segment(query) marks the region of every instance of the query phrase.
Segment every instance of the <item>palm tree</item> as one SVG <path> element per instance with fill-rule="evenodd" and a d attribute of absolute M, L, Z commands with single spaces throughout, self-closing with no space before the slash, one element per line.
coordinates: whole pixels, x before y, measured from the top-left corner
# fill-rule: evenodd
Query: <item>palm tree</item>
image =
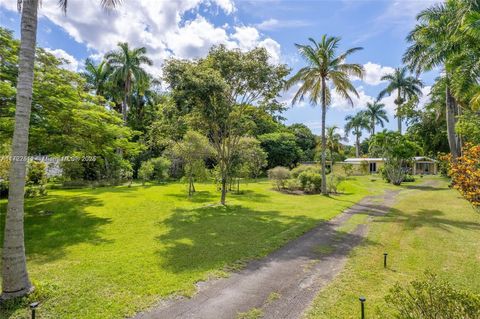
<path fill-rule="evenodd" d="M 370 123 L 368 118 L 366 117 L 364 112 L 359 112 L 354 115 L 348 115 L 345 119 L 347 122 L 345 126 L 345 134 L 348 135 L 351 131 L 355 137 L 355 141 L 356 157 L 360 157 L 360 138 L 362 134 L 362 129 L 370 129 Z"/>
<path fill-rule="evenodd" d="M 375 135 L 375 126 L 380 125 L 383 129 L 384 125 L 384 121 L 389 122 L 387 114 L 385 108 L 384 110 L 385 106 L 383 103 L 380 103 L 377 101 L 372 102 L 374 103 L 368 102 L 366 106 L 367 106 L 366 110 L 364 112 L 365 116 L 370 119 L 370 124 L 371 136 Z"/>
<path fill-rule="evenodd" d="M 85 78 L 90 87 L 94 90 L 96 95 L 104 95 L 105 93 L 107 81 L 110 74 L 110 70 L 108 65 L 105 60 L 101 61 L 99 64 L 95 64 L 91 58 L 87 58 L 85 62 L 85 70 L 82 74 Z"/>
<path fill-rule="evenodd" d="M 339 154 L 342 148 L 342 143 L 340 142 L 344 139 L 342 137 L 338 132 L 337 134 L 338 127 L 336 126 L 326 127 L 326 146 L 329 151 L 331 159 L 331 171 L 333 171 L 334 158 L 334 154 Z"/>
<path fill-rule="evenodd" d="M 407 41 L 412 44 L 406 51 L 404 55 L 403 60 L 410 68 L 418 73 L 428 71 L 440 66 L 444 67 L 446 84 L 445 99 L 447 130 L 447 135 L 451 153 L 454 160 L 460 155 L 460 142 L 455 132 L 456 118 L 459 112 L 458 102 L 452 93 L 451 86 L 452 68 L 449 64 L 450 60 L 457 54 L 465 50 L 465 46 L 458 43 L 459 28 L 464 20 L 462 16 L 469 10 L 465 10 L 460 1 L 448 1 L 441 4 L 436 4 L 422 11 L 417 17 L 417 24 L 407 37 Z"/>
<path fill-rule="evenodd" d="M 28 294 L 33 288 L 27 272 L 24 238 L 24 195 L 26 168 L 26 157 L 28 153 L 29 124 L 31 111 L 37 29 L 39 0 L 18 0 L 18 8 L 21 13 L 21 35 L 19 57 L 14 131 L 12 142 L 12 160 L 9 177 L 9 189 L 2 255 L 2 292 L 1 299 L 8 299 Z M 101 4 L 106 7 L 112 7 L 119 3 L 119 0 L 102 0 Z M 58 1 L 65 11 L 68 0 Z"/>
<path fill-rule="evenodd" d="M 397 106 L 396 111 L 396 115 L 398 123 L 398 132 L 401 133 L 402 131 L 402 117 L 401 113 L 402 109 L 402 105 L 407 101 L 421 96 L 422 94 L 421 88 L 423 87 L 422 81 L 412 76 L 407 76 L 407 67 L 402 67 L 400 68 L 396 68 L 394 72 L 390 74 L 385 75 L 380 79 L 383 81 L 388 81 L 389 83 L 386 88 L 379 93 L 378 100 L 382 99 L 386 94 L 390 95 L 396 91 L 397 93 L 397 97 L 394 102 Z"/>
<path fill-rule="evenodd" d="M 320 103 L 322 108 L 322 133 L 321 138 L 322 154 L 321 158 L 322 172 L 322 181 L 321 190 L 323 194 L 327 194 L 326 181 L 326 171 L 325 167 L 326 157 L 326 117 L 327 107 L 331 102 L 331 89 L 333 89 L 353 106 L 353 102 L 350 95 L 353 94 L 358 97 L 358 94 L 350 79 L 350 76 L 355 76 L 363 79 L 364 69 L 360 64 L 354 64 L 346 63 L 346 58 L 355 52 L 363 48 L 358 47 L 352 48 L 342 53 L 337 55 L 340 38 L 323 35 L 319 43 L 310 37 L 310 44 L 305 45 L 295 44 L 302 58 L 307 62 L 307 66 L 303 67 L 291 78 L 287 82 L 286 89 L 290 88 L 297 83 L 301 84 L 292 101 L 292 104 L 302 100 L 308 95 L 311 103 L 317 105 Z"/>
<path fill-rule="evenodd" d="M 153 63 L 146 55 L 146 48 L 144 47 L 130 49 L 128 43 L 118 43 L 119 49 L 106 54 L 105 58 L 111 70 L 111 77 L 113 81 L 122 85 L 123 92 L 122 97 L 122 114 L 125 125 L 127 120 L 128 104 L 129 100 L 134 84 L 140 82 L 147 81 L 148 76 L 147 72 L 143 69 L 142 65 L 152 65 Z"/>

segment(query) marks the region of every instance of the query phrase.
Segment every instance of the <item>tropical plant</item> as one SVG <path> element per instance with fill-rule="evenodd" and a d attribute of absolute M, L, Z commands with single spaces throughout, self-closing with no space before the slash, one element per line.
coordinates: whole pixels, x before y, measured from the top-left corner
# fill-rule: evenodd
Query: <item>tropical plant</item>
<path fill-rule="evenodd" d="M 346 59 L 353 53 L 362 49 L 359 47 L 349 49 L 343 53 L 337 55 L 337 51 L 341 38 L 324 35 L 319 43 L 310 37 L 310 44 L 305 45 L 295 44 L 299 52 L 308 65 L 302 68 L 292 77 L 287 81 L 286 89 L 293 87 L 296 83 L 301 83 L 300 87 L 294 96 L 292 104 L 302 100 L 308 95 L 311 103 L 316 105 L 321 104 L 322 110 L 322 129 L 321 138 L 322 154 L 321 158 L 322 168 L 322 183 L 321 192 L 327 194 L 326 175 L 326 152 L 327 148 L 326 133 L 326 114 L 328 105 L 331 103 L 331 89 L 335 90 L 338 94 L 344 98 L 352 105 L 351 93 L 358 97 L 358 94 L 350 79 L 350 76 L 355 76 L 363 79 L 364 69 L 360 64 L 354 64 L 346 63 Z"/>
<path fill-rule="evenodd" d="M 345 134 L 353 133 L 355 137 L 355 142 L 356 158 L 360 157 L 360 138 L 362 135 L 362 129 L 370 129 L 370 125 L 369 120 L 363 112 L 359 112 L 354 115 L 349 115 L 345 117 L 345 121 L 348 121 L 345 125 Z"/>
<path fill-rule="evenodd" d="M 331 167 L 331 171 L 333 171 L 333 164 L 334 166 L 336 156 L 334 155 L 339 155 L 342 149 L 343 145 L 341 142 L 344 138 L 340 135 L 342 134 L 337 133 L 338 127 L 336 126 L 326 127 L 326 145 L 330 155 Z"/>
<path fill-rule="evenodd" d="M 383 129 L 385 122 L 389 122 L 386 110 L 385 109 L 385 104 L 375 101 L 373 102 L 368 102 L 364 111 L 365 116 L 370 120 L 370 129 L 371 135 L 375 135 L 375 125 L 380 125 Z"/>
<path fill-rule="evenodd" d="M 396 91 L 397 96 L 394 102 L 396 105 L 396 114 L 398 125 L 398 132 L 402 134 L 402 105 L 406 102 L 410 100 L 416 99 L 422 95 L 423 82 L 417 78 L 407 75 L 407 67 L 403 67 L 399 68 L 396 68 L 393 73 L 382 76 L 381 81 L 388 81 L 388 86 L 379 93 L 378 101 L 387 95 L 390 95 Z"/>
<path fill-rule="evenodd" d="M 104 60 L 97 64 L 95 64 L 93 60 L 88 57 L 85 61 L 85 71 L 81 73 L 85 78 L 88 84 L 90 89 L 94 91 L 96 95 L 104 95 L 105 93 L 107 83 L 110 72 L 109 65 Z"/>
<path fill-rule="evenodd" d="M 130 49 L 128 43 L 118 43 L 119 49 L 110 52 L 105 55 L 105 59 L 110 70 L 111 74 L 111 81 L 121 86 L 123 91 L 122 98 L 122 115 L 125 124 L 127 120 L 128 106 L 133 87 L 136 83 L 140 83 L 147 80 L 148 76 L 147 72 L 143 69 L 144 65 L 152 65 L 153 63 L 146 55 L 146 48 L 144 47 Z"/>
<path fill-rule="evenodd" d="M 410 69 L 418 73 L 428 71 L 438 67 L 442 67 L 445 74 L 445 100 L 447 131 L 447 135 L 451 152 L 455 160 L 460 154 L 460 141 L 458 137 L 455 133 L 456 117 L 459 113 L 458 97 L 455 97 L 452 92 L 452 78 L 459 63 L 452 63 L 461 50 L 470 53 L 467 43 L 463 43 L 459 32 L 466 11 L 463 4 L 469 3 L 474 4 L 474 1 L 465 1 L 449 0 L 444 3 L 438 3 L 422 11 L 417 17 L 417 24 L 407 37 L 407 41 L 411 44 L 405 53 L 403 59 Z M 472 70 L 465 70 L 464 74 L 468 74 Z"/>
<path fill-rule="evenodd" d="M 2 299 L 8 299 L 25 295 L 30 292 L 33 288 L 28 275 L 26 264 L 23 221 L 24 217 L 24 200 L 26 165 L 26 161 L 12 161 L 9 179 L 9 192 L 2 253 Z M 26 158 L 28 151 L 28 145 L 29 127 L 31 108 L 35 55 L 39 0 L 18 0 L 18 7 L 21 12 L 21 24 L 20 31 L 21 35 L 18 74 L 14 131 L 12 142 L 12 157 L 17 158 Z M 121 0 L 101 0 L 101 4 L 106 7 L 115 6 Z M 60 0 L 59 4 L 66 12 L 67 0 Z"/>
<path fill-rule="evenodd" d="M 436 274 L 426 270 L 423 277 L 410 282 L 407 286 L 403 286 L 399 283 L 395 284 L 388 294 L 385 298 L 386 302 L 395 309 L 395 313 L 394 318 L 403 319 L 472 319 L 480 317 L 480 295 L 453 287 L 451 283 L 441 278 Z"/>

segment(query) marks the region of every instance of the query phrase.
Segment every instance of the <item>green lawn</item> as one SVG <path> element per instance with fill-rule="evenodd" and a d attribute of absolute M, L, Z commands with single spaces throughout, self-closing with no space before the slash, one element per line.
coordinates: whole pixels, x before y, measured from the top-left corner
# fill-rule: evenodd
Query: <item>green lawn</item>
<path fill-rule="evenodd" d="M 177 182 L 164 185 L 65 190 L 51 190 L 47 197 L 27 200 L 25 221 L 28 264 L 31 277 L 38 288 L 32 299 L 42 299 L 39 313 L 42 318 L 118 318 L 130 315 L 153 304 L 161 298 L 175 293 L 189 295 L 194 292 L 194 283 L 213 275 L 222 275 L 227 270 L 239 266 L 243 261 L 264 255 L 311 228 L 323 219 L 329 219 L 367 195 L 380 193 L 387 185 L 380 180 L 367 177 L 356 177 L 344 182 L 340 187 L 344 194 L 330 197 L 315 195 L 304 196 L 283 194 L 273 191 L 269 182 L 264 181 L 243 186 L 243 195 L 229 194 L 227 208 L 215 205 L 220 195 L 210 183 L 197 185 L 198 193 L 190 201 L 186 196 L 186 186 Z M 18 306 L 0 312 L 3 317 L 24 317 L 26 308 Z M 0 203 L 0 219 L 3 224 L 7 203 L 3 199 Z"/>
<path fill-rule="evenodd" d="M 366 296 L 366 318 L 391 318 L 391 310 L 382 299 L 395 282 L 407 283 L 416 278 L 421 277 L 426 269 L 432 270 L 444 278 L 449 280 L 457 287 L 480 293 L 480 214 L 474 210 L 466 200 L 462 199 L 457 191 L 448 188 L 447 180 L 439 179 L 440 187 L 412 187 L 401 192 L 398 203 L 387 216 L 377 217 L 371 225 L 368 238 L 363 245 L 354 249 L 343 272 L 323 291 L 318 296 L 307 318 L 359 318 L 360 312 L 359 296 Z M 383 252 L 389 252 L 389 269 L 383 270 Z"/>

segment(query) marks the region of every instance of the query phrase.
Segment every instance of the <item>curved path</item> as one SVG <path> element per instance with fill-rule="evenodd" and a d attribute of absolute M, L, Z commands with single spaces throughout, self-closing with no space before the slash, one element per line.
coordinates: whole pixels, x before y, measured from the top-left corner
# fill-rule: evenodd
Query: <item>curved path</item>
<path fill-rule="evenodd" d="M 386 191 L 383 195 L 367 197 L 331 220 L 323 223 L 262 259 L 250 262 L 245 269 L 225 278 L 199 283 L 197 294 L 191 298 L 179 298 L 163 302 L 152 309 L 137 315 L 134 319 L 237 319 L 239 315 L 259 308 L 262 313 L 261 318 L 289 319 L 300 318 L 321 288 L 333 279 L 342 269 L 347 259 L 349 251 L 363 240 L 367 233 L 368 220 L 375 216 L 386 214 L 394 203 L 398 191 Z M 347 225 L 349 219 L 356 214 L 367 214 L 368 218 L 357 225 L 352 221 Z M 348 227 L 353 229 L 342 231 Z"/>

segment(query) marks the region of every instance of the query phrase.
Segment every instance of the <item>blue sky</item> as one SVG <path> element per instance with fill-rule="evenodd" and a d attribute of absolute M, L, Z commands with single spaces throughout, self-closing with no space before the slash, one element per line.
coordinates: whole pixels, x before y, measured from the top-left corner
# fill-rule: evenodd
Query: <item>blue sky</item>
<path fill-rule="evenodd" d="M 324 34 L 342 37 L 342 49 L 360 46 L 365 49 L 353 55 L 349 61 L 364 64 L 368 76 L 362 81 L 354 81 L 360 95 L 353 108 L 335 95 L 327 117 L 327 125 L 344 126 L 344 117 L 364 107 L 365 103 L 375 98 L 385 84 L 380 82 L 379 78 L 401 64 L 401 57 L 406 47 L 405 37 L 415 22 L 415 16 L 421 10 L 431 5 L 436 0 L 311 0 L 307 1 L 287 0 L 125 0 L 124 5 L 114 12 L 106 12 L 100 9 L 97 0 L 69 0 L 69 14 L 65 15 L 58 9 L 56 0 L 44 0 L 41 8 L 38 35 L 38 45 L 51 50 L 53 54 L 71 61 L 67 68 L 80 70 L 84 59 L 90 56 L 98 59 L 103 53 L 114 48 L 117 42 L 126 41 L 135 46 L 146 46 L 155 64 L 149 71 L 155 75 L 159 74 L 163 60 L 169 57 L 192 58 L 203 56 L 211 45 L 223 43 L 230 47 L 247 50 L 256 46 L 263 46 L 271 53 L 272 61 L 288 64 L 294 71 L 304 63 L 297 54 L 294 43 L 306 43 L 309 36 L 318 39 Z M 290 108 L 285 114 L 287 124 L 304 123 L 316 133 L 320 132 L 320 109 L 303 102 Z M 16 0 L 0 0 L 0 25 L 13 30 L 19 36 L 19 15 L 16 11 Z M 394 129 L 396 121 L 393 117 L 393 98 L 386 98 L 384 102 L 389 110 L 390 122 L 387 127 Z M 421 76 L 426 84 L 424 102 L 428 100 L 429 85 L 434 81 L 435 73 Z M 283 93 L 283 100 L 289 104 L 293 91 Z"/>

